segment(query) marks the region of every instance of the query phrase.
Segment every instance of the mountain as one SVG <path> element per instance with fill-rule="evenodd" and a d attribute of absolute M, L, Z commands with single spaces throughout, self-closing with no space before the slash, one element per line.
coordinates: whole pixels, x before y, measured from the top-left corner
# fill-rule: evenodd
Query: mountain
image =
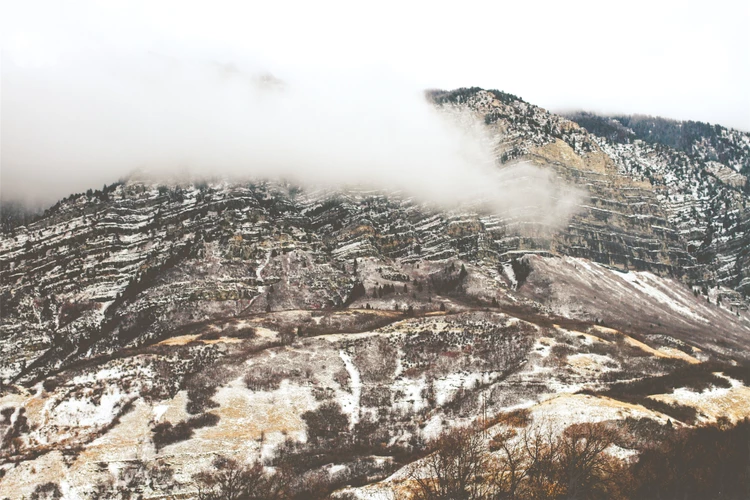
<path fill-rule="evenodd" d="M 205 470 L 231 470 L 232 461 L 265 460 L 298 498 L 323 498 L 333 491 L 361 498 L 407 495 L 413 468 L 421 466 L 441 432 L 473 422 L 495 439 L 521 421 L 529 425 L 546 422 L 562 437 L 573 424 L 606 423 L 623 437 L 607 452 L 621 458 L 647 453 L 642 442 L 666 440 L 671 430 L 739 420 L 750 414 L 750 324 L 745 297 L 750 285 L 747 269 L 748 134 L 705 124 L 639 117 L 558 116 L 504 92 L 474 88 L 427 92 L 437 108 L 469 110 L 485 122 L 500 169 L 524 162 L 540 167 L 560 184 L 580 190 L 573 217 L 564 224 L 525 218 L 535 201 L 502 215 L 471 209 L 438 209 L 399 194 L 364 190 L 323 191 L 271 180 L 159 183 L 134 176 L 100 190 L 71 195 L 24 225 L 5 223 L 0 243 L 0 492 L 13 499 L 57 490 L 68 498 L 195 498 Z"/>
<path fill-rule="evenodd" d="M 750 133 L 702 122 L 673 120 L 645 115 L 621 116 L 600 116 L 591 113 L 579 112 L 565 115 L 570 120 L 574 121 L 597 136 L 605 138 L 614 143 L 629 144 L 639 140 L 652 145 L 661 145 L 686 154 L 698 162 L 716 161 L 746 176 L 750 171 Z"/>
<path fill-rule="evenodd" d="M 748 244 L 747 195 L 750 189 L 747 176 L 750 171 L 750 134 L 700 122 L 681 122 L 644 116 L 621 117 L 600 117 L 583 112 L 568 117 L 593 132 L 598 142 L 616 162 L 620 170 L 637 179 L 647 179 L 652 185 L 671 222 L 687 242 L 690 253 L 702 264 L 707 264 L 702 270 L 704 279 L 725 285 L 747 295 L 750 282 L 745 270 L 748 262 Z"/>

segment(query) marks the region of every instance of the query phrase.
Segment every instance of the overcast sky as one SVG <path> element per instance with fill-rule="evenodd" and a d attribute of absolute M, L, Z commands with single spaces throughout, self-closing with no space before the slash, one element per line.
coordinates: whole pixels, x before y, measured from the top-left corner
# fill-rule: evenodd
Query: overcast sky
<path fill-rule="evenodd" d="M 544 2 L 443 2 L 265 1 L 261 2 L 183 1 L 42 2 L 3 0 L 0 20 L 2 39 L 2 166 L 2 196 L 27 188 L 30 171 L 37 180 L 50 170 L 70 173 L 72 158 L 88 155 L 73 136 L 101 129 L 103 119 L 125 122 L 115 133 L 143 128 L 143 119 L 134 119 L 133 96 L 141 96 L 149 106 L 164 99 L 166 83 L 181 86 L 178 76 L 200 81 L 192 90 L 208 93 L 221 88 L 194 72 L 168 69 L 180 64 L 213 66 L 225 72 L 250 75 L 269 73 L 292 85 L 313 81 L 318 91 L 303 95 L 323 101 L 337 93 L 361 97 L 378 92 L 402 106 L 404 94 L 422 89 L 474 86 L 502 89 L 551 110 L 581 109 L 609 113 L 641 113 L 713 122 L 750 132 L 750 1 Z M 77 153 L 47 145 L 36 131 L 48 133 L 62 126 Z M 154 160 L 154 155 L 134 158 L 119 150 L 118 168 Z M 84 169 L 92 186 L 115 175 L 103 166 L 99 172 Z M 74 122 L 40 114 L 39 107 L 78 116 Z M 49 182 L 69 190 L 82 183 L 51 176 Z M 92 158 L 103 164 L 115 161 L 99 150 Z M 97 147 L 110 150 L 118 143 L 106 140 Z M 145 120 L 154 128 L 175 123 Z M 377 107 L 389 107 L 376 99 Z"/>

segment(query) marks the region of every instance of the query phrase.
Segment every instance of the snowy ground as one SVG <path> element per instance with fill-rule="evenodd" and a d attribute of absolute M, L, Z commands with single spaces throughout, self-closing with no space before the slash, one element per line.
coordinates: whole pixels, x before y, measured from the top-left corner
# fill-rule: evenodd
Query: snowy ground
<path fill-rule="evenodd" d="M 699 411 L 699 420 L 703 422 L 714 422 L 720 417 L 725 417 L 734 422 L 749 416 L 750 412 L 750 388 L 738 381 L 730 378 L 731 388 L 713 388 L 700 392 L 684 388 L 679 388 L 668 394 L 650 396 L 651 398 L 669 403 L 673 402 L 695 408 Z"/>

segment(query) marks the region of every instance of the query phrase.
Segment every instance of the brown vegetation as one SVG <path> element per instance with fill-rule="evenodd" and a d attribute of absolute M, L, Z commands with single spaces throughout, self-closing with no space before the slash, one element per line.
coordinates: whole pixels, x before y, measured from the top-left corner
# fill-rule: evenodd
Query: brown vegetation
<path fill-rule="evenodd" d="M 601 498 L 624 498 L 620 482 L 624 466 L 604 451 L 615 441 L 615 431 L 602 424 L 579 424 L 570 427 L 559 437 L 551 429 L 540 426 L 506 430 L 493 436 L 488 445 L 481 431 L 474 428 L 461 428 L 445 433 L 433 443 L 435 451 L 421 462 L 414 465 L 410 474 L 411 498 L 415 500 L 439 500 L 450 499 L 473 500 L 496 499 L 539 499 L 562 498 L 590 499 Z"/>
<path fill-rule="evenodd" d="M 410 498 L 415 500 L 566 499 L 594 500 L 605 499 L 660 500 L 745 499 L 750 488 L 750 422 L 746 419 L 734 426 L 725 420 L 706 427 L 675 429 L 670 425 L 650 430 L 651 439 L 647 440 L 638 460 L 626 461 L 617 458 L 607 451 L 611 446 L 623 442 L 627 425 L 618 429 L 607 423 L 587 423 L 570 426 L 560 436 L 542 426 L 507 427 L 487 441 L 479 428 L 460 428 L 446 432 L 431 444 L 433 452 L 423 460 L 412 465 L 407 483 Z M 640 428 L 643 422 L 628 422 Z"/>

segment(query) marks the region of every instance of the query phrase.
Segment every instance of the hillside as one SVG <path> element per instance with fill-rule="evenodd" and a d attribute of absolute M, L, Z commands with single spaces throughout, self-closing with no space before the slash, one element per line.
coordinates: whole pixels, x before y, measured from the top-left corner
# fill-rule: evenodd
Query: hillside
<path fill-rule="evenodd" d="M 607 453 L 625 458 L 645 453 L 644 442 L 675 429 L 737 422 L 750 415 L 750 337 L 747 212 L 748 134 L 691 122 L 687 125 L 635 117 L 558 116 L 506 93 L 473 88 L 427 93 L 438 108 L 468 110 L 481 118 L 494 142 L 498 170 L 529 162 L 548 172 L 558 185 L 582 192 L 570 221 L 527 221 L 537 199 L 500 216 L 472 208 L 437 209 L 397 193 L 353 189 L 343 192 L 314 190 L 271 179 L 156 182 L 135 176 L 94 191 L 71 195 L 24 225 L 5 223 L 0 245 L 0 497 L 27 498 L 41 485 L 53 482 L 67 498 L 196 498 L 199 473 L 221 456 L 245 462 L 263 461 L 271 471 L 291 471 L 285 480 L 298 498 L 323 498 L 331 492 L 363 498 L 400 498 L 443 431 L 469 424 L 482 425 L 482 436 L 501 436 L 521 414 L 527 426 L 547 424 L 558 435 L 574 424 L 601 423 L 617 428 L 620 438 Z"/>
<path fill-rule="evenodd" d="M 583 113 L 568 116 L 595 134 L 596 140 L 616 162 L 619 170 L 637 179 L 648 179 L 672 223 L 688 243 L 688 249 L 700 263 L 707 264 L 703 270 L 703 278 L 711 282 L 721 283 L 746 295 L 750 282 L 744 270 L 747 264 L 748 232 L 747 208 L 748 172 L 750 161 L 750 134 L 700 122 L 683 122 L 643 116 L 621 117 L 604 117 Z"/>

